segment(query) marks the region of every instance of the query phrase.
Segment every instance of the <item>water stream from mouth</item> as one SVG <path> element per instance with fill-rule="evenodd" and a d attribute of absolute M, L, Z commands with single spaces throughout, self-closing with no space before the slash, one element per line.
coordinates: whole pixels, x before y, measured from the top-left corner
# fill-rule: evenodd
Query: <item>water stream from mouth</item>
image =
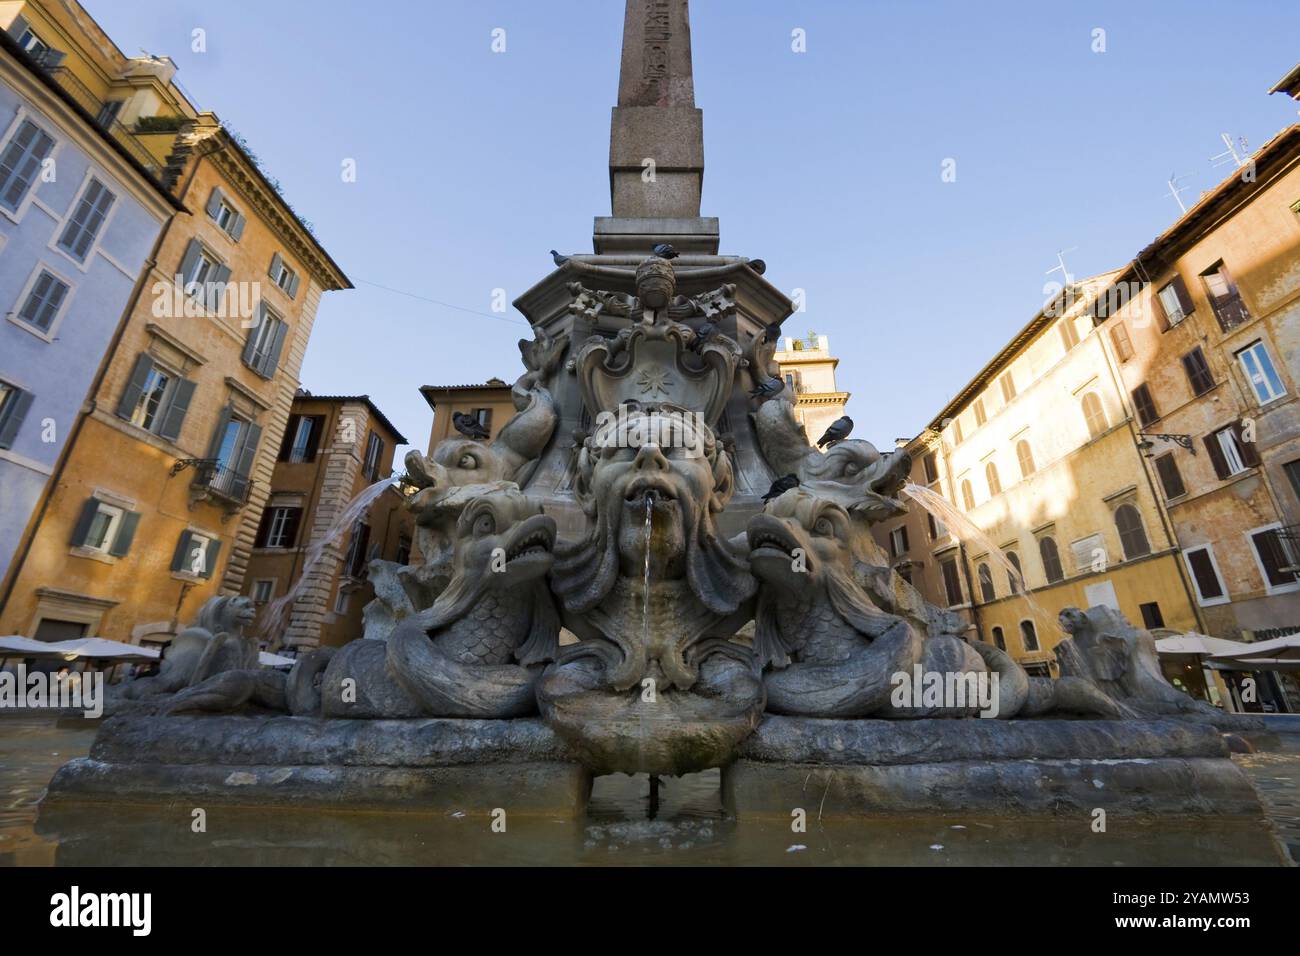
<path fill-rule="evenodd" d="M 396 474 L 367 486 L 353 498 L 348 503 L 336 517 L 322 538 L 312 542 L 308 548 L 302 569 L 293 586 L 285 595 L 268 604 L 261 618 L 259 633 L 273 642 L 282 642 L 288 623 L 289 610 L 304 590 L 312 581 L 314 571 L 326 555 L 327 549 L 341 540 L 345 534 L 349 533 L 365 515 L 375 500 L 389 487 L 397 483 L 401 476 Z"/>
<path fill-rule="evenodd" d="M 643 647 L 650 647 L 649 628 L 649 614 L 651 562 L 652 523 L 654 504 L 654 494 L 648 490 L 645 495 L 644 552 L 642 610 L 642 635 Z M 650 819 L 657 817 L 659 800 L 659 778 L 655 775 L 650 775 L 647 814 Z M 645 731 L 644 725 L 642 731 L 643 735 Z"/>
<path fill-rule="evenodd" d="M 908 482 L 902 489 L 903 493 L 934 517 L 959 541 L 969 547 L 986 550 L 988 560 L 1002 569 L 1009 579 L 1020 582 L 1018 592 L 1014 596 L 1024 600 L 1032 612 L 1050 631 L 1059 627 L 1058 618 L 1042 607 L 1026 589 L 1023 574 L 1007 557 L 1001 547 L 942 495 L 929 488 Z M 981 586 L 979 582 L 967 582 L 973 588 Z"/>

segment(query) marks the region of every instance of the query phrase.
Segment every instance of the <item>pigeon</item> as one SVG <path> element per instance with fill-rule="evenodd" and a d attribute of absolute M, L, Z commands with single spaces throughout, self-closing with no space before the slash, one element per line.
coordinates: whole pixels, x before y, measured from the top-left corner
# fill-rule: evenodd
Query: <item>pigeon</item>
<path fill-rule="evenodd" d="M 764 260 L 760 259 L 750 259 L 747 264 L 753 271 L 759 275 L 765 274 L 767 266 Z"/>
<path fill-rule="evenodd" d="M 770 343 L 778 341 L 781 336 L 781 328 L 780 323 L 773 323 L 766 326 L 763 335 L 763 343 Z"/>
<path fill-rule="evenodd" d="M 461 434 L 476 440 L 486 440 L 490 434 L 488 429 L 483 426 L 474 416 L 454 411 L 452 419 L 455 429 Z"/>
<path fill-rule="evenodd" d="M 695 338 L 690 347 L 691 351 L 699 352 L 708 341 L 717 331 L 717 325 L 711 322 L 705 322 L 698 331 Z"/>
<path fill-rule="evenodd" d="M 799 486 L 800 482 L 797 476 L 793 474 L 788 474 L 784 476 L 776 479 L 772 484 L 768 491 L 762 498 L 765 502 L 779 497 L 787 491 Z"/>
<path fill-rule="evenodd" d="M 654 246 L 652 250 L 653 255 L 665 259 L 671 259 L 675 258 L 679 255 L 675 250 L 671 244 L 665 243 L 659 243 Z"/>
<path fill-rule="evenodd" d="M 569 257 L 561 255 L 559 252 L 553 249 L 550 252 L 554 262 L 557 267 L 562 266 L 568 261 Z"/>
<path fill-rule="evenodd" d="M 847 416 L 842 416 L 830 425 L 817 444 L 819 448 L 828 444 L 834 444 L 847 438 L 853 429 L 853 420 Z"/>
<path fill-rule="evenodd" d="M 768 398 L 779 394 L 785 387 L 785 383 L 781 378 L 773 377 L 762 384 L 750 390 L 750 396 L 756 398 Z"/>

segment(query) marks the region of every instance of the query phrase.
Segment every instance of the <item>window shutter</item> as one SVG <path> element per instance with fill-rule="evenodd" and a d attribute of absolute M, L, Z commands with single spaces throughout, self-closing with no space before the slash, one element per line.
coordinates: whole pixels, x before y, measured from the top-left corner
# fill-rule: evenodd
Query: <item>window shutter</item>
<path fill-rule="evenodd" d="M 213 312 L 220 312 L 226 292 L 226 285 L 231 274 L 231 269 L 226 266 L 217 266 L 208 281 L 205 295 L 208 311 Z"/>
<path fill-rule="evenodd" d="M 1244 429 L 1242 424 L 1239 420 L 1232 427 L 1243 463 L 1248 467 L 1256 467 L 1260 465 L 1261 461 L 1254 443 L 1246 441 L 1244 437 Z"/>
<path fill-rule="evenodd" d="M 910 550 L 909 546 L 908 533 L 906 526 L 901 527 L 902 533 L 902 544 L 904 552 Z"/>
<path fill-rule="evenodd" d="M 239 241 L 242 236 L 246 222 L 246 218 L 242 215 L 236 214 L 231 224 L 230 231 L 230 235 L 235 241 Z"/>
<path fill-rule="evenodd" d="M 1194 310 L 1194 304 L 1185 285 L 1180 275 L 1176 275 L 1172 281 L 1173 286 L 1181 308 L 1185 317 L 1191 315 Z"/>
<path fill-rule="evenodd" d="M 222 542 L 218 539 L 211 539 L 205 554 L 205 566 L 200 576 L 205 579 L 210 579 L 217 565 L 218 559 L 222 546 Z"/>
<path fill-rule="evenodd" d="M 269 269 L 268 274 L 273 281 L 278 283 L 280 273 L 283 260 L 280 254 L 277 251 L 273 256 Z"/>
<path fill-rule="evenodd" d="M 1154 460 L 1167 499 L 1179 497 L 1186 492 L 1177 464 L 1172 453 L 1168 453 Z"/>
<path fill-rule="evenodd" d="M 34 398 L 32 393 L 15 389 L 0 422 L 0 449 L 7 449 L 11 448 L 18 432 L 29 410 Z"/>
<path fill-rule="evenodd" d="M 74 547 L 79 547 L 84 545 L 99 507 L 98 499 L 92 497 L 86 500 L 83 505 L 73 532 L 71 543 Z"/>
<path fill-rule="evenodd" d="M 268 505 L 264 510 L 255 536 L 254 545 L 255 548 L 262 548 L 266 547 L 273 515 L 276 509 Z"/>
<path fill-rule="evenodd" d="M 20 39 L 29 26 L 29 24 L 25 17 L 19 15 L 14 18 L 8 31 L 9 35 L 16 40 Z"/>
<path fill-rule="evenodd" d="M 1216 474 L 1219 479 L 1226 479 L 1229 475 L 1229 469 L 1216 433 L 1211 433 L 1203 439 Z"/>
<path fill-rule="evenodd" d="M 325 416 L 312 416 L 312 424 L 307 451 L 306 458 L 307 462 L 314 462 L 319 448 L 321 438 L 324 431 L 326 421 Z"/>
<path fill-rule="evenodd" d="M 294 508 L 289 510 L 288 518 L 285 528 L 285 547 L 291 548 L 296 547 L 298 532 L 303 512 L 302 508 Z"/>
<path fill-rule="evenodd" d="M 172 398 L 168 406 L 161 426 L 159 430 L 159 436 L 174 442 L 178 437 L 196 386 L 194 382 L 186 379 L 178 379 Z"/>
<path fill-rule="evenodd" d="M 233 416 L 233 409 L 227 405 L 221 412 L 213 436 L 207 457 L 212 460 L 217 458 L 226 429 Z"/>
<path fill-rule="evenodd" d="M 1160 299 L 1159 293 L 1160 287 L 1153 284 L 1151 287 L 1152 292 L 1150 299 L 1154 316 L 1158 327 L 1162 332 L 1167 331 L 1170 327 L 1169 319 L 1167 314 Z"/>
<path fill-rule="evenodd" d="M 287 293 L 291 299 L 296 298 L 296 294 L 299 288 L 299 277 L 297 273 L 294 273 L 291 278 L 290 285 Z"/>
<path fill-rule="evenodd" d="M 287 330 L 287 323 L 280 321 L 276 321 L 273 340 L 269 351 L 263 362 L 261 373 L 268 378 L 272 378 L 277 368 Z"/>
<path fill-rule="evenodd" d="M 183 283 L 187 281 L 196 264 L 201 252 L 201 245 L 197 239 L 191 239 L 182 258 L 179 270 Z"/>
<path fill-rule="evenodd" d="M 291 414 L 288 420 L 277 457 L 278 461 L 289 461 L 291 452 L 302 416 L 297 414 Z"/>
<path fill-rule="evenodd" d="M 116 411 L 118 417 L 129 420 L 133 413 L 142 395 L 146 382 L 154 364 L 151 358 L 146 353 L 141 353 L 138 357 L 127 385 L 123 393 Z"/>
<path fill-rule="evenodd" d="M 239 452 L 235 470 L 242 477 L 247 478 L 251 476 L 251 472 L 262 430 L 260 426 L 250 423 L 245 432 L 245 437 L 243 445 Z"/>
<path fill-rule="evenodd" d="M 189 530 L 183 531 L 178 541 L 171 565 L 171 571 L 175 572 L 182 571 L 186 566 L 193 534 Z"/>
<path fill-rule="evenodd" d="M 124 513 L 113 543 L 109 552 L 113 556 L 119 557 L 124 556 L 130 551 L 140 517 L 139 513 L 129 511 Z"/>
<path fill-rule="evenodd" d="M 219 213 L 222 202 L 224 198 L 224 194 L 220 187 L 215 187 L 210 196 L 206 209 L 208 215 L 215 220 Z"/>
<path fill-rule="evenodd" d="M 242 357 L 243 363 L 251 368 L 257 369 L 253 362 L 257 342 L 262 323 L 267 321 L 265 302 L 259 302 L 255 312 L 255 319 L 250 329 Z"/>

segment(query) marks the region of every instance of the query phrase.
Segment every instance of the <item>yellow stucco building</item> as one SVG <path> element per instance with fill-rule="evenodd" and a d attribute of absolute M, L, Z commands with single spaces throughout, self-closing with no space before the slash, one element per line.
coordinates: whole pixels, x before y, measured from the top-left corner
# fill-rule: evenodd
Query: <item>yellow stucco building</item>
<path fill-rule="evenodd" d="M 793 395 L 796 420 L 802 425 L 809 440 L 816 443 L 828 426 L 844 414 L 850 393 L 837 390 L 835 375 L 839 360 L 831 354 L 828 337 L 811 332 L 804 338 L 783 337 L 774 357 L 782 376 Z"/>

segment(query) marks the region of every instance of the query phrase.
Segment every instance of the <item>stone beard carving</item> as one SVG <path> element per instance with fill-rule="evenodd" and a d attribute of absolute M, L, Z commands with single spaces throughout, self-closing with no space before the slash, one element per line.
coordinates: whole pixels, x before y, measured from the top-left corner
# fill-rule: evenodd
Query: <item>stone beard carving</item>
<path fill-rule="evenodd" d="M 452 541 L 445 587 L 430 607 L 406 609 L 385 640 L 367 638 L 350 642 L 336 652 L 328 649 L 304 657 L 290 677 L 289 700 L 293 713 L 362 718 L 425 716 L 497 718 L 523 716 L 536 712 L 534 687 L 543 665 L 554 657 L 560 627 L 544 580 L 553 560 L 556 524 L 510 482 L 451 489 L 438 511 Z"/>
<path fill-rule="evenodd" d="M 764 700 L 756 668 L 747 648 L 727 641 L 748 615 L 743 608 L 756 589 L 743 558 L 717 532 L 715 518 L 730 498 L 733 484 L 731 463 L 708 426 L 677 408 L 634 408 L 618 422 L 608 422 L 588 438 L 579 456 L 578 498 L 591 523 L 585 539 L 559 548 L 550 584 L 565 613 L 565 622 L 582 640 L 563 651 L 538 685 L 539 704 L 547 721 L 583 751 L 593 768 L 675 774 L 717 765 L 756 724 Z M 627 444 L 628 434 L 678 436 L 667 443 Z"/>

